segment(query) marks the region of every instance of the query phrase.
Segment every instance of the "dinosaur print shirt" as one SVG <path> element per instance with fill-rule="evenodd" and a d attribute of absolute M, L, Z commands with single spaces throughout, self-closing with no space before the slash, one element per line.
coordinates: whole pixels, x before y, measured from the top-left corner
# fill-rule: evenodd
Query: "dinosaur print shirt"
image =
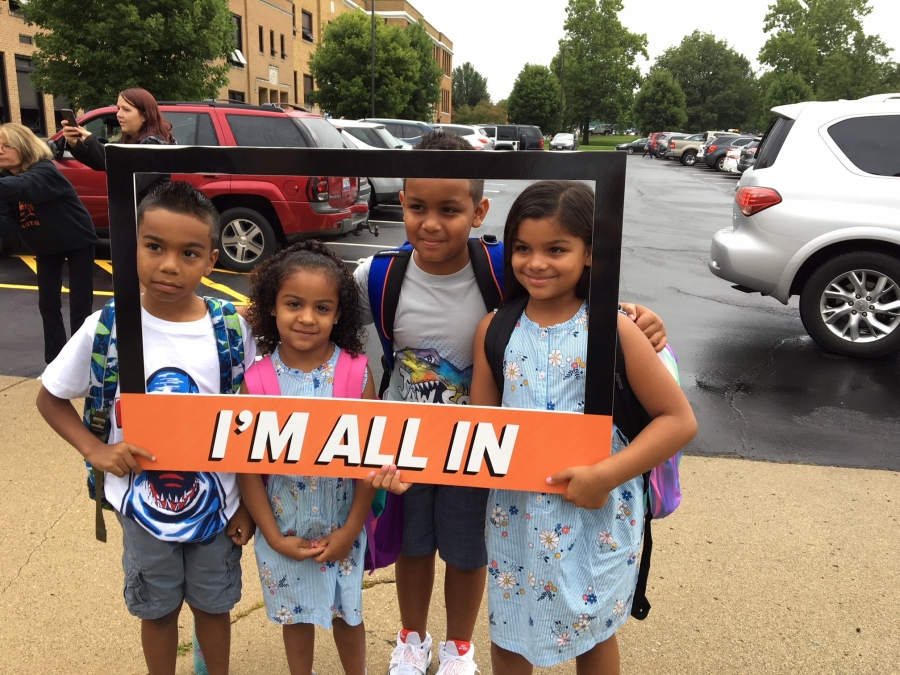
<path fill-rule="evenodd" d="M 465 404 L 469 404 L 472 373 L 474 336 L 479 322 L 486 314 L 485 305 L 471 264 L 451 275 L 435 275 L 424 272 L 416 263 L 414 255 L 410 260 L 402 285 L 394 323 L 394 368 L 385 399 L 396 401 Z M 354 273 L 359 288 L 364 321 L 369 324 L 373 322 L 368 299 L 368 280 L 371 257 L 358 266 Z"/>

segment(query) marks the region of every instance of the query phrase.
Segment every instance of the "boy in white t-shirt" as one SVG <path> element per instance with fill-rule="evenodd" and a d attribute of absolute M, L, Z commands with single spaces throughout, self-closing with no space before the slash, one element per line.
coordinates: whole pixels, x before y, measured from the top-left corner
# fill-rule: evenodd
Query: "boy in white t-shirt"
<path fill-rule="evenodd" d="M 240 500 L 234 474 L 140 470 L 136 456 L 155 461 L 149 451 L 123 442 L 117 404 L 110 411 L 111 429 L 108 445 L 90 432 L 69 401 L 88 396 L 93 345 L 101 312 L 90 316 L 44 372 L 36 406 L 51 427 L 82 454 L 96 470 L 106 471 L 104 493 L 123 527 L 124 596 L 130 612 L 142 620 L 141 634 L 145 658 L 150 673 L 175 673 L 179 612 L 184 601 L 194 613 L 197 636 L 210 674 L 228 673 L 230 642 L 230 612 L 241 593 L 240 546 L 246 543 L 255 528 Z M 211 201 L 188 183 L 167 183 L 143 199 L 138 210 L 137 274 L 145 292 L 141 295 L 144 368 L 147 392 L 220 394 L 220 358 L 208 303 L 194 293 L 217 260 L 214 238 L 218 228 L 218 214 Z M 245 368 L 254 362 L 255 346 L 249 326 L 240 318 Z"/>

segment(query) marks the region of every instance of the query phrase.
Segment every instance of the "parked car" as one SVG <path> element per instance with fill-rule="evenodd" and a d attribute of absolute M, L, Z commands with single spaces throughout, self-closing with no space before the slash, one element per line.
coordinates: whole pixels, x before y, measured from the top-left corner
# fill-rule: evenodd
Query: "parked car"
<path fill-rule="evenodd" d="M 756 139 L 742 149 L 738 163 L 737 168 L 740 173 L 743 173 L 754 165 L 759 143 L 759 139 Z"/>
<path fill-rule="evenodd" d="M 692 165 L 698 151 L 703 140 L 703 134 L 694 134 L 694 135 L 675 137 L 670 138 L 665 156 L 666 158 L 681 161 L 682 164 L 688 166 Z"/>
<path fill-rule="evenodd" d="M 770 296 L 786 304 L 792 295 L 800 295 L 799 312 L 807 332 L 823 349 L 846 356 L 876 357 L 900 350 L 900 158 L 900 92 L 847 101 L 797 103 L 773 108 L 776 118 L 759 143 L 755 166 L 740 177 L 730 226 L 713 235 L 708 269 L 714 274 L 735 284 L 737 290 Z"/>
<path fill-rule="evenodd" d="M 579 141 L 577 135 L 572 133 L 557 133 L 550 142 L 549 149 L 551 150 L 570 150 L 575 151 L 579 149 Z"/>
<path fill-rule="evenodd" d="M 657 156 L 666 159 L 673 159 L 673 156 L 669 154 L 670 142 L 675 139 L 680 139 L 688 137 L 688 134 L 680 133 L 670 133 L 661 135 L 657 140 Z"/>
<path fill-rule="evenodd" d="M 391 136 L 382 125 L 374 123 L 332 119 L 330 121 L 341 133 L 345 141 L 350 148 L 369 150 L 402 149 L 412 149 L 411 145 L 403 143 Z M 366 180 L 369 187 L 366 193 L 366 202 L 370 209 L 378 205 L 397 201 L 402 187 L 402 178 L 370 177 L 366 179 L 360 179 L 360 194 L 364 189 L 362 181 Z M 374 145 L 364 142 L 362 138 L 382 145 Z"/>
<path fill-rule="evenodd" d="M 589 135 L 612 135 L 615 130 L 615 125 L 603 123 L 599 123 L 589 127 Z"/>
<path fill-rule="evenodd" d="M 460 135 L 476 149 L 494 150 L 494 143 L 483 128 L 473 125 L 449 124 L 436 124 L 432 126 L 436 129 L 444 129 Z"/>
<path fill-rule="evenodd" d="M 362 149 L 374 148 L 381 149 L 412 149 L 412 145 L 395 137 L 389 132 L 384 124 L 332 118 L 328 120 L 338 129 L 343 131 L 345 136 L 351 136 L 366 147 Z M 359 147 L 357 144 L 350 147 Z"/>
<path fill-rule="evenodd" d="M 725 154 L 729 148 L 742 148 L 753 141 L 753 137 L 746 136 L 733 138 L 727 137 L 723 137 L 714 140 L 711 144 L 707 146 L 703 159 L 707 167 L 714 169 L 720 172 L 725 171 L 724 166 Z"/>
<path fill-rule="evenodd" d="M 434 129 L 431 124 L 413 120 L 408 120 L 384 118 L 365 118 L 357 121 L 365 121 L 384 124 L 386 129 L 394 136 L 413 145 L 417 145 L 421 141 L 424 134 L 429 133 Z"/>
<path fill-rule="evenodd" d="M 738 174 L 738 162 L 742 148 L 736 147 L 730 147 L 726 150 L 724 159 L 722 163 L 722 172 Z"/>
<path fill-rule="evenodd" d="M 519 135 L 519 150 L 543 150 L 545 142 L 543 134 L 539 127 L 527 125 L 518 125 Z"/>
<path fill-rule="evenodd" d="M 641 138 L 637 140 L 616 145 L 616 151 L 624 151 L 630 155 L 636 152 L 643 152 L 650 138 Z"/>
<path fill-rule="evenodd" d="M 283 244 L 300 238 L 344 233 L 364 225 L 368 219 L 368 207 L 357 204 L 359 186 L 357 177 L 237 175 L 239 174 L 174 174 L 173 179 L 190 181 L 213 201 L 220 213 L 219 259 L 224 267 L 236 271 L 248 271 Z M 173 134 L 179 145 L 346 148 L 340 133 L 322 116 L 299 110 L 284 110 L 278 107 L 210 102 L 159 103 L 163 115 L 173 126 Z M 56 164 L 71 183 L 88 210 L 101 237 L 108 236 L 109 226 L 106 173 L 93 170 L 75 160 L 67 150 Z M 103 141 L 117 141 L 121 134 L 114 105 L 91 111 L 79 118 L 79 124 Z M 51 140 L 58 140 L 63 135 L 59 131 Z"/>
<path fill-rule="evenodd" d="M 704 159 L 709 147 L 716 142 L 720 138 L 735 138 L 739 136 L 739 134 L 728 132 L 707 132 L 704 134 L 706 138 L 701 147 L 695 159 L 699 161 Z"/>

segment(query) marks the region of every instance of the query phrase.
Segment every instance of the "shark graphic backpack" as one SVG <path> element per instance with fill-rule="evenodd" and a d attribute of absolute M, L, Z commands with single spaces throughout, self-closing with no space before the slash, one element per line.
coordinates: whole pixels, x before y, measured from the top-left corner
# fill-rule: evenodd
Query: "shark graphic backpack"
<path fill-rule="evenodd" d="M 111 431 L 110 413 L 115 402 L 118 383 L 118 366 L 117 343 L 115 332 L 115 300 L 109 300 L 101 311 L 94 338 L 92 349 L 89 393 L 85 400 L 83 418 L 85 426 L 103 442 L 108 442 Z M 244 341 L 239 316 L 232 304 L 210 297 L 204 297 L 215 334 L 220 366 L 220 393 L 227 394 L 237 393 L 243 381 L 244 371 Z M 96 502 L 95 519 L 95 532 L 97 540 L 106 542 L 106 530 L 102 509 L 112 510 L 104 496 L 104 473 L 92 468 L 89 462 L 85 462 L 87 470 L 87 485 L 90 498 Z"/>
<path fill-rule="evenodd" d="M 388 387 L 394 363 L 393 340 L 393 330 L 402 282 L 414 247 L 407 242 L 398 248 L 381 251 L 373 256 L 368 278 L 368 294 L 375 327 L 383 349 L 382 364 L 385 370 L 378 391 L 381 398 Z M 504 251 L 503 245 L 493 235 L 485 235 L 480 238 L 469 238 L 468 248 L 477 283 L 485 303 L 486 312 L 492 311 L 500 306 L 503 291 Z"/>

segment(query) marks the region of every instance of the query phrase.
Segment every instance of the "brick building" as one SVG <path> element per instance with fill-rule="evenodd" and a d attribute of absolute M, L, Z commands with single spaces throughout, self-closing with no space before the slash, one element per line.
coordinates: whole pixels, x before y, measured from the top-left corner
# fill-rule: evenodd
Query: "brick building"
<path fill-rule="evenodd" d="M 60 128 L 60 109 L 70 107 L 64 99 L 37 92 L 31 82 L 30 74 L 34 69 L 31 57 L 34 51 L 33 36 L 37 27 L 26 25 L 21 16 L 21 3 L 15 0 L 0 0 L 0 122 L 18 122 L 30 127 L 37 135 L 47 137 Z"/>

